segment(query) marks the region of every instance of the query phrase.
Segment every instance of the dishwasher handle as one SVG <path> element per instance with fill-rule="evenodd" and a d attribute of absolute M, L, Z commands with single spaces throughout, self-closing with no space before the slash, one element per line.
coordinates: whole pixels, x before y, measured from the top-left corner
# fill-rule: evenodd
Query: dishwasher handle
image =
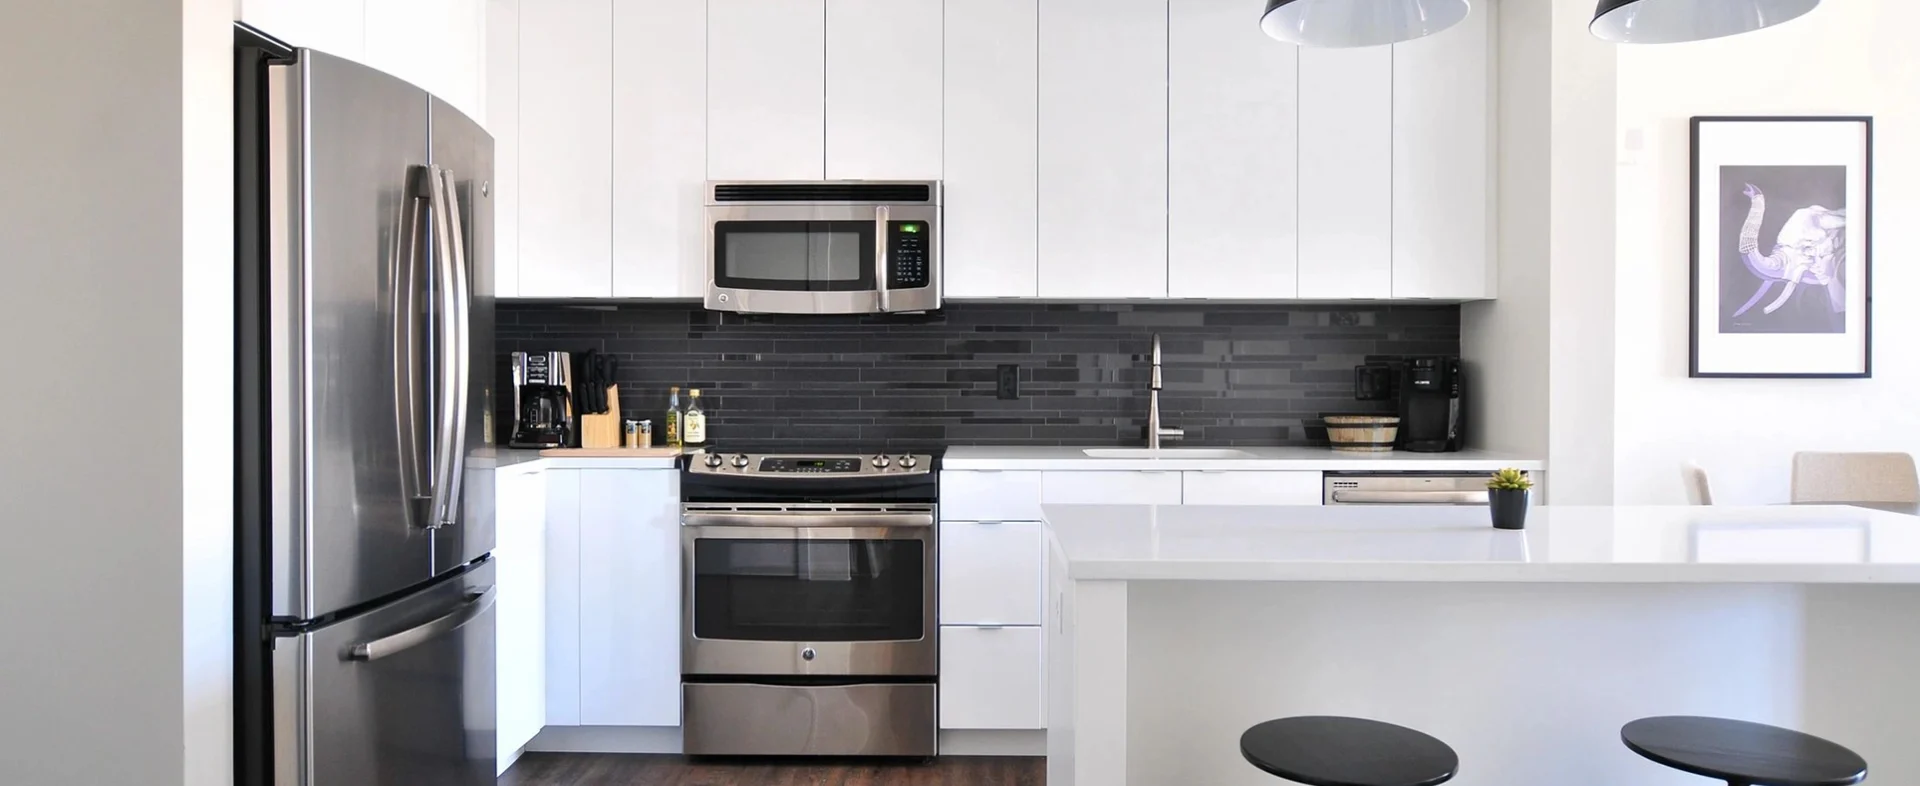
<path fill-rule="evenodd" d="M 1333 504 L 1342 505 L 1443 505 L 1484 506 L 1490 504 L 1487 491 L 1390 491 L 1334 490 L 1330 496 Z"/>

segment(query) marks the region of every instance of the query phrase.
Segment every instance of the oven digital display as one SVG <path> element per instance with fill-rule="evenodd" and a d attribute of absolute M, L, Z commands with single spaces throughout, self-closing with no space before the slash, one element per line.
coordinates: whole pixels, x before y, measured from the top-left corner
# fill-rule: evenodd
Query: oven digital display
<path fill-rule="evenodd" d="M 852 458 L 767 458 L 762 461 L 759 471 L 769 473 L 848 474 L 860 472 L 860 460 Z"/>

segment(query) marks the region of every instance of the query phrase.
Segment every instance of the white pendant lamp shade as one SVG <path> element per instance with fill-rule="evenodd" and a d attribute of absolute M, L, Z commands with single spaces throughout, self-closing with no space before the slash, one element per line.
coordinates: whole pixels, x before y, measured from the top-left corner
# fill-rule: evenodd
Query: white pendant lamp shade
<path fill-rule="evenodd" d="M 1744 33 L 1787 22 L 1812 11 L 1820 0 L 1601 0 L 1589 30 L 1598 37 L 1611 42 L 1659 44 L 1705 40 Z"/>
<path fill-rule="evenodd" d="M 1275 39 L 1304 46 L 1335 48 L 1377 46 L 1415 39 L 1439 32 L 1465 19 L 1471 8 L 1470 0 L 1269 0 L 1261 23 L 1264 31 Z"/>

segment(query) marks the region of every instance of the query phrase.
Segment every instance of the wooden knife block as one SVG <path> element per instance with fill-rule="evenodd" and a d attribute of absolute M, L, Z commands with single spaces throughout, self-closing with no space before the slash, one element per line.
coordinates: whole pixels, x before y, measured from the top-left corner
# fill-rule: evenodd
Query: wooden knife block
<path fill-rule="evenodd" d="M 587 449 L 622 447 L 623 429 L 618 394 L 618 385 L 607 387 L 608 412 L 601 414 L 583 414 L 579 416 L 580 447 Z"/>

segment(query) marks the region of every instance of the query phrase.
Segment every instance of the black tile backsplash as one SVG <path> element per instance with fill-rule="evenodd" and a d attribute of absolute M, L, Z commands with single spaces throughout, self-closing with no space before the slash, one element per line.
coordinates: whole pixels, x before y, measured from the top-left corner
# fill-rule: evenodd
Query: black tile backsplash
<path fill-rule="evenodd" d="M 1188 446 L 1310 445 L 1303 424 L 1327 412 L 1378 412 L 1391 405 L 1352 399 L 1352 367 L 1369 360 L 1459 352 L 1459 306 L 1304 307 L 1195 304 L 1109 305 L 959 304 L 930 315 L 849 317 L 744 316 L 711 312 L 683 303 L 583 307 L 501 303 L 497 313 L 502 369 L 508 352 L 526 350 L 597 350 L 618 356 L 623 416 L 660 421 L 669 385 L 702 388 L 712 444 L 769 447 L 843 443 L 877 450 L 959 445 L 1143 445 L 1151 335 L 1161 334 L 1163 345 L 1163 417 L 1167 426 L 1185 428 Z M 996 398 L 997 367 L 1018 366 L 1019 399 Z"/>

